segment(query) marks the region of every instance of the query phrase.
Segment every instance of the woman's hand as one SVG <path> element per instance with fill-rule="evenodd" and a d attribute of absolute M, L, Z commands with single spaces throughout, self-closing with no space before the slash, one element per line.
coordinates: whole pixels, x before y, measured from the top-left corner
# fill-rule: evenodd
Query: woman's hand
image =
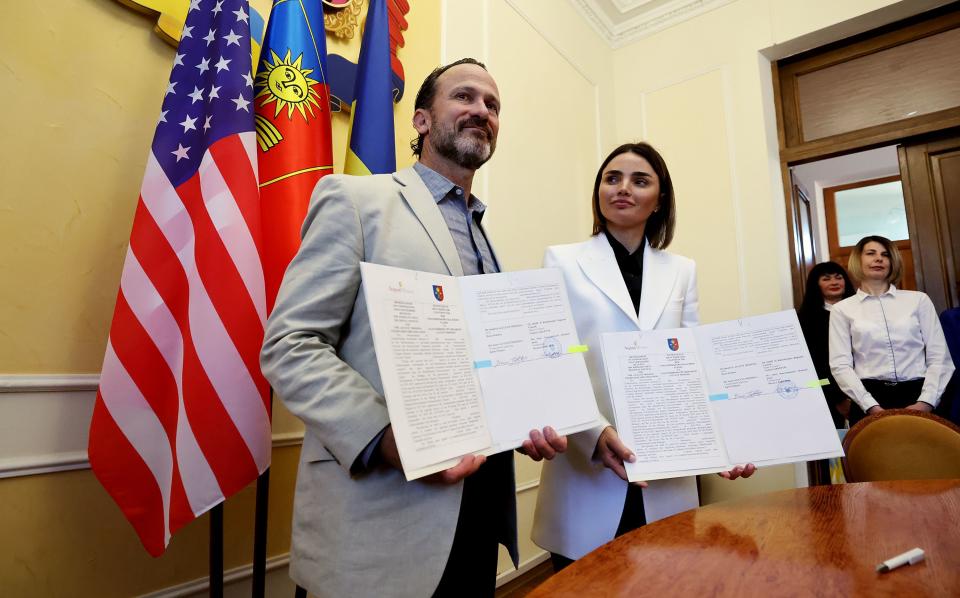
<path fill-rule="evenodd" d="M 744 465 L 737 465 L 731 470 L 717 473 L 719 476 L 729 480 L 736 480 L 738 477 L 747 478 L 751 477 L 756 471 L 756 466 L 751 463 Z"/>
<path fill-rule="evenodd" d="M 849 415 L 852 402 L 848 397 L 842 401 L 836 404 L 835 407 L 836 411 L 846 419 L 849 419 Z"/>
<path fill-rule="evenodd" d="M 602 432 L 597 442 L 594 456 L 602 461 L 604 465 L 625 481 L 629 481 L 624 465 L 624 461 L 633 463 L 636 460 L 635 456 L 619 437 L 616 431 L 612 426 L 608 426 Z M 647 487 L 646 482 L 637 482 L 642 487 Z"/>
<path fill-rule="evenodd" d="M 918 401 L 913 404 L 906 407 L 906 409 L 929 413 L 933 412 L 933 406 L 925 402 L 921 401 Z"/>

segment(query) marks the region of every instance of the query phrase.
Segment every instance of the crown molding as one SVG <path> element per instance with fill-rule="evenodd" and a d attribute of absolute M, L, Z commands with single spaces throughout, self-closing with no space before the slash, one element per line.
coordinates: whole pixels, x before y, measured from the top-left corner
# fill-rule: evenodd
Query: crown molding
<path fill-rule="evenodd" d="M 735 0 L 670 0 L 643 10 L 643 6 L 652 2 L 620 0 L 568 0 L 586 19 L 599 35 L 605 39 L 612 48 L 619 48 L 709 11 L 733 2 Z M 615 20 L 610 17 L 609 12 L 616 12 L 620 16 Z M 612 10 L 607 12 L 600 5 L 610 6 Z M 627 17 L 626 13 L 641 11 L 633 16 Z"/>

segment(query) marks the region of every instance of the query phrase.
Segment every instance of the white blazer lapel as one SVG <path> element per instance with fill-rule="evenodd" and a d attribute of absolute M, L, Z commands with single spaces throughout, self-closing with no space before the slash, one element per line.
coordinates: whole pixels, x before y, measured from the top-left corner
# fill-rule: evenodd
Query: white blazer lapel
<path fill-rule="evenodd" d="M 612 249 L 604 234 L 600 233 L 589 240 L 578 258 L 578 263 L 585 276 L 615 304 L 633 321 L 637 323 L 637 314 L 633 309 L 633 305 Z"/>
<path fill-rule="evenodd" d="M 394 173 L 393 177 L 400 185 L 400 193 L 423 226 L 451 274 L 457 276 L 462 276 L 463 272 L 459 255 L 448 227 L 433 197 L 415 170 L 411 167 Z"/>
<path fill-rule="evenodd" d="M 641 330 L 652 330 L 663 313 L 671 294 L 678 273 L 676 268 L 671 267 L 669 260 L 669 255 L 662 251 L 652 248 L 648 242 L 644 250 L 643 265 L 642 293 L 639 311 L 639 322 Z"/>

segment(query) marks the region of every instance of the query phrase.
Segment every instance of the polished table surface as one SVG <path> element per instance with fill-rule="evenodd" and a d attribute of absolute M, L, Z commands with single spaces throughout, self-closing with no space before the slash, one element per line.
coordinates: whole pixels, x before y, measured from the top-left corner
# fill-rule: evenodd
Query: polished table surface
<path fill-rule="evenodd" d="M 960 480 L 857 483 L 796 489 L 725 502 L 691 510 L 643 527 L 602 546 L 547 580 L 527 596 L 533 597 L 654 596 L 960 596 Z M 926 562 L 881 574 L 875 570 L 878 563 L 917 546 L 925 550 Z"/>

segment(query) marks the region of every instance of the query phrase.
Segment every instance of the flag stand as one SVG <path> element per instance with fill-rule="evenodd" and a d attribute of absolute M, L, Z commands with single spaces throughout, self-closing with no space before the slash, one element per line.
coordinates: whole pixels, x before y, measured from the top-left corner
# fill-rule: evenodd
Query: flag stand
<path fill-rule="evenodd" d="M 253 568 L 251 598 L 264 598 L 265 594 L 266 551 L 268 519 L 269 487 L 270 469 L 268 468 L 257 478 L 256 493 L 255 520 L 253 558 Z"/>
<path fill-rule="evenodd" d="M 223 583 L 224 579 L 223 560 L 223 503 L 221 502 L 212 508 L 210 512 L 209 570 L 210 587 L 209 592 L 210 598 L 223 598 Z"/>

